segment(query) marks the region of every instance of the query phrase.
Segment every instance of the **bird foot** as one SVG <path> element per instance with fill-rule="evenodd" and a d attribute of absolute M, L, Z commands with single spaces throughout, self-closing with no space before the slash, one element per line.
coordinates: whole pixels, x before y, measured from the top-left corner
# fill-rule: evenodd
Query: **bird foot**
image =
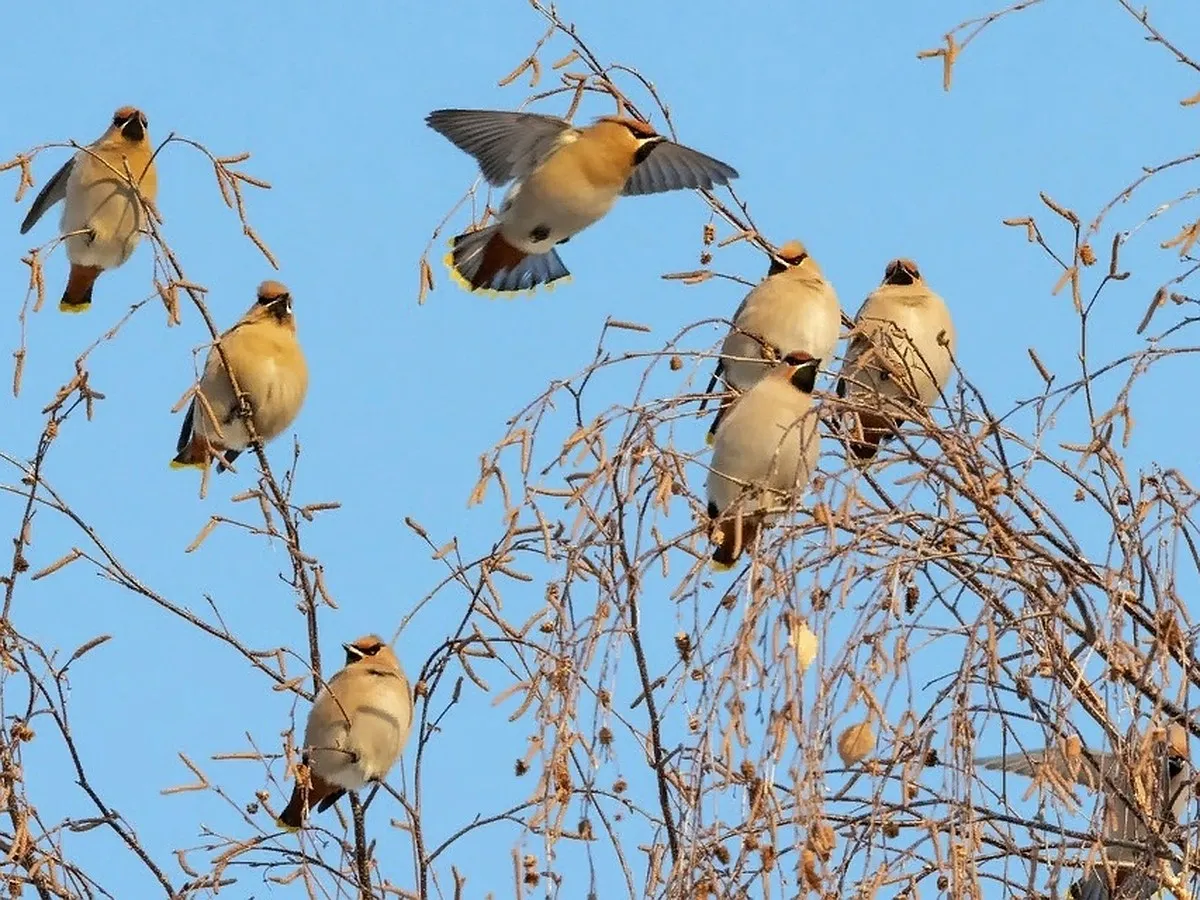
<path fill-rule="evenodd" d="M 249 420 L 253 415 L 253 408 L 248 395 L 244 393 L 240 393 L 238 399 L 237 416 L 244 420 Z"/>

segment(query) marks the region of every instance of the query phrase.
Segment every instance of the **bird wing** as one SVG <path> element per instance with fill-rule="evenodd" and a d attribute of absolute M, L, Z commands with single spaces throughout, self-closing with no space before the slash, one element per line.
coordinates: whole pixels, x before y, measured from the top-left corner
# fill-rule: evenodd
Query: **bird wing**
<path fill-rule="evenodd" d="M 68 180 L 75 161 L 73 155 L 44 186 L 35 199 L 20 227 L 20 234 L 26 234 L 48 209 L 66 196 Z"/>
<path fill-rule="evenodd" d="M 1119 758 L 1110 753 L 1092 753 L 1090 758 L 1082 753 L 1074 762 L 1068 760 L 1060 749 L 1046 750 L 1032 751 L 978 758 L 974 760 L 975 764 L 989 770 L 1002 771 L 1033 778 L 1039 769 L 1049 765 L 1063 780 L 1072 781 L 1092 791 L 1097 791 L 1103 786 L 1105 776 L 1113 778 L 1119 762 Z"/>
<path fill-rule="evenodd" d="M 194 418 L 197 400 L 193 397 L 183 421 L 175 452 L 180 453 L 187 447 L 191 440 L 193 430 Z"/>
<path fill-rule="evenodd" d="M 624 195 L 650 194 L 682 189 L 710 189 L 716 185 L 726 185 L 732 179 L 738 177 L 738 172 L 723 162 L 687 147 L 662 138 L 646 146 L 645 155 L 636 165 L 622 191 Z"/>
<path fill-rule="evenodd" d="M 523 112 L 455 109 L 441 109 L 427 115 L 426 124 L 476 159 L 485 178 L 491 185 L 498 186 L 527 175 L 556 148 L 566 134 L 574 130 L 572 124 L 559 117 Z"/>

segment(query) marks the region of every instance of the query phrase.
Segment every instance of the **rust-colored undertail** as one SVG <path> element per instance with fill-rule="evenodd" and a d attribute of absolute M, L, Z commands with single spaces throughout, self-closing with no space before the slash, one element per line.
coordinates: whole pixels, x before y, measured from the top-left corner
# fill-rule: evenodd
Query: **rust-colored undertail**
<path fill-rule="evenodd" d="M 77 313 L 86 311 L 92 301 L 93 289 L 95 282 L 103 270 L 94 266 L 82 266 L 71 264 L 68 281 L 60 302 L 59 309 L 64 312 Z"/>
<path fill-rule="evenodd" d="M 860 461 L 867 461 L 874 458 L 882 441 L 891 436 L 893 432 L 902 422 L 882 414 L 870 412 L 861 412 L 856 415 L 857 426 L 854 430 L 852 438 L 848 442 L 849 448 L 854 457 Z"/>
<path fill-rule="evenodd" d="M 318 775 L 310 770 L 309 775 L 310 786 L 303 786 L 299 779 L 295 782 L 291 798 L 285 809 L 280 814 L 276 822 L 281 826 L 293 830 L 300 828 L 303 824 L 307 810 L 315 808 L 318 812 L 322 812 L 334 803 L 345 793 L 344 789 L 325 781 Z"/>
<path fill-rule="evenodd" d="M 171 468 L 177 468 L 194 467 L 204 469 L 208 467 L 211 454 L 207 440 L 198 434 L 193 434 L 187 442 L 178 452 L 171 462 Z"/>
<path fill-rule="evenodd" d="M 719 524 L 720 538 L 711 558 L 713 567 L 719 571 L 727 571 L 733 567 L 746 548 L 755 541 L 761 526 L 761 517 L 757 515 L 748 515 L 744 514 L 740 517 L 732 515 Z"/>
<path fill-rule="evenodd" d="M 475 290 L 491 287 L 497 276 L 505 270 L 512 271 L 526 258 L 526 253 L 508 243 L 497 228 L 484 247 L 478 265 L 469 276 L 464 271 L 463 259 L 459 251 L 461 243 L 456 243 L 453 259 L 456 271 Z"/>

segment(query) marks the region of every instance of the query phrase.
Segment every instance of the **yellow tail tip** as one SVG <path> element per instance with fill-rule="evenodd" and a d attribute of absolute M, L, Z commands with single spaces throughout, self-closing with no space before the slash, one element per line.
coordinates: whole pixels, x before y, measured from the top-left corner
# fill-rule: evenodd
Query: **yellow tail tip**
<path fill-rule="evenodd" d="M 705 444 L 710 447 L 715 444 L 715 432 L 710 430 L 706 435 L 705 440 Z"/>
<path fill-rule="evenodd" d="M 710 560 L 712 570 L 719 572 L 727 572 L 733 569 L 735 563 L 723 563 L 714 558 Z"/>
<path fill-rule="evenodd" d="M 169 468 L 176 470 L 181 470 L 191 468 L 202 470 L 208 467 L 205 464 L 193 462 L 184 463 L 174 459 L 172 459 L 169 464 Z"/>
<path fill-rule="evenodd" d="M 71 314 L 78 314 L 86 312 L 91 307 L 91 302 L 83 303 L 69 303 L 65 301 L 60 301 L 58 308 L 60 312 Z"/>
<path fill-rule="evenodd" d="M 452 279 L 459 287 L 468 292 L 492 300 L 499 298 L 509 301 L 523 295 L 527 299 L 533 299 L 542 287 L 548 293 L 553 291 L 558 285 L 572 280 L 572 275 L 568 274 L 552 282 L 509 291 L 503 291 L 487 287 L 476 287 L 459 272 L 455 265 L 452 251 L 443 256 L 443 263 Z"/>
<path fill-rule="evenodd" d="M 285 823 L 280 818 L 276 818 L 275 823 L 279 828 L 288 833 L 296 833 L 301 829 L 297 826 L 292 826 Z"/>

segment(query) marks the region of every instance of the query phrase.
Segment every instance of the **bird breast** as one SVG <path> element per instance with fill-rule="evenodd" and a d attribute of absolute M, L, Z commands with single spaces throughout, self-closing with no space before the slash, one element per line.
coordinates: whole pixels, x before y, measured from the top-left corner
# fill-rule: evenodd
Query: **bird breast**
<path fill-rule="evenodd" d="M 578 149 L 583 142 L 577 141 L 566 145 L 510 192 L 508 209 L 503 215 L 502 229 L 505 239 L 520 249 L 530 253 L 543 253 L 565 238 L 571 237 L 599 220 L 612 208 L 625 182 L 602 161 L 592 160 L 587 152 L 580 153 Z M 531 234 L 548 230 L 548 236 L 534 241 Z"/>
<path fill-rule="evenodd" d="M 383 778 L 395 763 L 407 739 L 412 720 L 412 708 L 405 682 L 398 676 L 369 675 L 365 672 L 352 678 L 339 678 L 317 699 L 305 737 L 305 745 L 311 749 L 309 763 L 323 778 L 348 790 L 358 790 L 371 780 Z"/>
<path fill-rule="evenodd" d="M 249 395 L 254 411 L 254 428 L 263 440 L 270 440 L 282 433 L 298 415 L 307 391 L 308 377 L 306 362 L 293 335 L 280 326 L 266 322 L 255 328 L 237 329 L 225 339 L 227 352 L 240 388 Z"/>
<path fill-rule="evenodd" d="M 75 235 L 67 239 L 69 260 L 78 265 L 94 265 L 106 270 L 124 264 L 135 249 L 145 225 L 145 218 L 135 194 L 124 179 L 111 172 L 101 161 L 90 158 L 81 159 L 77 156 L 69 178 L 61 223 L 62 234 L 88 230 L 88 235 Z"/>
<path fill-rule="evenodd" d="M 933 403 L 948 382 L 952 366 L 950 353 L 953 347 L 954 332 L 943 304 L 938 299 L 936 305 L 891 304 L 878 310 L 865 309 L 860 317 L 859 330 L 873 339 L 874 351 L 864 344 L 862 350 L 875 360 L 855 375 L 857 380 L 873 386 L 886 396 L 914 393 L 923 404 Z M 900 383 L 893 377 L 883 381 L 883 360 L 904 376 Z M 944 331 L 949 342 L 949 348 L 939 344 L 938 335 Z"/>
<path fill-rule="evenodd" d="M 750 484 L 752 494 L 757 491 L 760 495 L 751 508 L 764 510 L 785 506 L 796 492 L 806 486 L 817 464 L 819 449 L 816 414 L 810 397 L 797 390 L 786 380 L 772 375 L 741 396 L 725 417 L 717 433 L 708 484 L 709 497 L 723 513 L 742 495 L 743 484 Z"/>
<path fill-rule="evenodd" d="M 761 337 L 773 348 L 779 358 L 793 351 L 802 351 L 819 360 L 831 360 L 840 335 L 840 308 L 836 295 L 826 282 L 785 280 L 786 276 L 774 276 L 757 286 L 747 297 L 745 303 L 722 347 L 723 367 L 727 383 L 739 391 L 745 391 L 752 387 L 769 371 L 772 363 L 748 361 L 762 356 L 763 346 L 755 336 Z"/>

